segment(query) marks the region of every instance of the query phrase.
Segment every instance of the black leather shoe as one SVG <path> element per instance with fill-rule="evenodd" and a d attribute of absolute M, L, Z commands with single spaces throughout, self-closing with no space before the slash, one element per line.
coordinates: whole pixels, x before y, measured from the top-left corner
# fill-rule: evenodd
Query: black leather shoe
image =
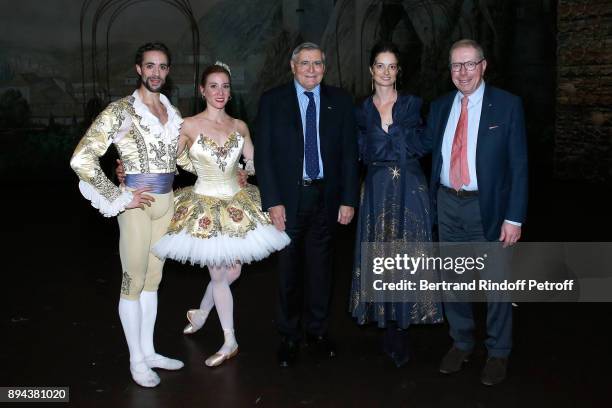
<path fill-rule="evenodd" d="M 292 340 L 283 339 L 278 349 L 277 354 L 278 362 L 280 367 L 287 368 L 295 364 L 295 359 L 296 361 L 299 346 L 297 342 Z"/>
<path fill-rule="evenodd" d="M 506 377 L 507 361 L 509 361 L 505 358 L 489 357 L 486 362 L 485 366 L 481 374 L 481 380 L 482 384 L 489 386 L 495 385 L 500 383 L 504 381 Z"/>
<path fill-rule="evenodd" d="M 396 325 L 390 325 L 385 330 L 383 337 L 383 351 L 391 358 L 395 365 L 399 368 L 408 363 L 410 358 L 409 335 L 407 330 L 398 329 Z"/>
<path fill-rule="evenodd" d="M 453 346 L 447 353 L 443 358 L 440 365 L 439 371 L 444 374 L 451 374 L 460 371 L 462 368 L 463 363 L 468 361 L 470 356 L 471 352 L 462 350 L 457 348 Z"/>
<path fill-rule="evenodd" d="M 337 353 L 336 347 L 333 341 L 326 335 L 312 335 L 308 334 L 306 337 L 307 344 L 310 349 L 316 353 L 327 358 L 334 358 Z"/>

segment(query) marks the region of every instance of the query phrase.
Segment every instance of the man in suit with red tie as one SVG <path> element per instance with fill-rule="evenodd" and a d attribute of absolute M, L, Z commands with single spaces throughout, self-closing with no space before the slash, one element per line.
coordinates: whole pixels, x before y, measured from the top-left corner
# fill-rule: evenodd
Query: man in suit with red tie
<path fill-rule="evenodd" d="M 286 231 L 292 242 L 278 254 L 278 268 L 279 278 L 277 326 L 282 338 L 278 353 L 278 363 L 282 368 L 294 364 L 303 330 L 308 344 L 328 357 L 333 357 L 337 350 L 328 335 L 328 323 L 332 277 L 332 237 L 337 224 L 349 224 L 358 201 L 358 174 L 356 129 L 352 99 L 349 94 L 339 88 L 321 84 L 325 70 L 325 55 L 318 45 L 306 42 L 297 46 L 291 55 L 290 66 L 295 79 L 289 83 L 265 92 L 260 100 L 255 139 L 255 165 L 264 211 L 269 211 L 270 217 L 277 229 Z"/>
<path fill-rule="evenodd" d="M 430 189 L 439 227 L 440 242 L 487 242 L 500 241 L 501 246 L 506 247 L 515 244 L 521 237 L 521 226 L 525 219 L 527 204 L 527 146 L 522 104 L 519 97 L 486 84 L 483 79 L 487 64 L 482 47 L 473 40 L 460 40 L 451 47 L 449 64 L 452 80 L 457 90 L 438 99 L 431 104 L 425 139 L 432 148 L 432 176 Z M 488 358 L 481 375 L 481 382 L 486 385 L 493 385 L 505 380 L 507 361 L 512 345 L 512 308 L 509 302 L 488 302 L 487 307 L 487 341 Z M 459 371 L 474 349 L 472 305 L 470 303 L 446 302 L 445 311 L 454 345 L 441 361 L 440 372 L 450 374 Z"/>

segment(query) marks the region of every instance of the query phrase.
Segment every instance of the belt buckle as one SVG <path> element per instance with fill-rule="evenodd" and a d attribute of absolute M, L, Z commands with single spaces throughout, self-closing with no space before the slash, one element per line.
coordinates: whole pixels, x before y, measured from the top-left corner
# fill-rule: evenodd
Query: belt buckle
<path fill-rule="evenodd" d="M 306 187 L 311 186 L 313 184 L 313 180 L 311 179 L 303 179 L 301 184 Z"/>
<path fill-rule="evenodd" d="M 476 191 L 467 190 L 461 189 L 457 191 L 453 189 L 453 191 L 455 191 L 457 197 L 462 198 L 471 197 L 476 195 Z"/>
<path fill-rule="evenodd" d="M 454 195 L 456 197 L 461 198 L 465 196 L 466 191 L 461 189 L 457 190 L 451 187 L 447 187 L 443 185 L 442 187 L 447 191 Z"/>

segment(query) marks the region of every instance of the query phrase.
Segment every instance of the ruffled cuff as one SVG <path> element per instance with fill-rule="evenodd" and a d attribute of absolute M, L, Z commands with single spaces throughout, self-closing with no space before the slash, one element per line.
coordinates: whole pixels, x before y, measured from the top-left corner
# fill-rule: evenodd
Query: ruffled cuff
<path fill-rule="evenodd" d="M 91 202 L 92 206 L 97 209 L 106 217 L 113 217 L 125 210 L 125 207 L 133 200 L 133 194 L 129 191 L 123 191 L 116 199 L 111 202 L 103 196 L 90 184 L 81 180 L 79 183 L 79 189 L 82 195 Z"/>

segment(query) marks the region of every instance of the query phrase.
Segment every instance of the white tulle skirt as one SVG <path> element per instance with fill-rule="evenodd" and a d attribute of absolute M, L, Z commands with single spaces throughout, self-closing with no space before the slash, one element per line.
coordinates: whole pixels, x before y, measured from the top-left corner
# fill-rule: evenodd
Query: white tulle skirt
<path fill-rule="evenodd" d="M 188 262 L 202 266 L 232 264 L 238 261 L 243 264 L 264 259 L 272 253 L 281 249 L 288 245 L 290 240 L 287 234 L 279 232 L 273 225 L 261 225 L 249 232 L 243 238 L 220 235 L 216 237 L 204 239 L 194 237 L 183 230 L 177 234 L 163 236 L 153 247 L 154 254 L 161 258 L 170 258 L 184 263 Z"/>
<path fill-rule="evenodd" d="M 203 267 L 209 265 L 229 265 L 239 262 L 244 264 L 263 259 L 273 252 L 280 250 L 290 243 L 290 237 L 284 232 L 278 231 L 271 222 L 267 213 L 262 212 L 259 192 L 255 186 L 250 185 L 240 190 L 232 199 L 222 199 L 196 194 L 191 186 L 175 192 L 175 212 L 167 233 L 152 247 L 152 252 L 161 259 L 167 258 L 186 263 L 197 264 Z"/>

